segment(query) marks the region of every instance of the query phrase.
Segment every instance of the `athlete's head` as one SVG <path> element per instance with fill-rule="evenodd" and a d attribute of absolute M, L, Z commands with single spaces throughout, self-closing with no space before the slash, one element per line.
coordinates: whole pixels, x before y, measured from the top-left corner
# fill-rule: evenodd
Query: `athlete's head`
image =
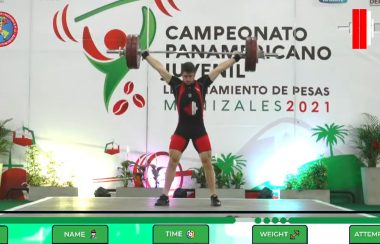
<path fill-rule="evenodd" d="M 184 83 L 188 85 L 188 84 L 192 84 L 194 82 L 195 72 L 196 71 L 195 68 L 194 64 L 190 62 L 187 62 L 182 64 L 182 79 Z"/>

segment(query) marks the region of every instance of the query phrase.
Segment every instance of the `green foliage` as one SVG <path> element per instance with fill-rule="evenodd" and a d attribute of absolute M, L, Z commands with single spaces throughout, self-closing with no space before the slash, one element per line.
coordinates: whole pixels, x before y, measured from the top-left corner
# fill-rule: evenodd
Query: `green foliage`
<path fill-rule="evenodd" d="M 58 164 L 51 156 L 52 155 L 48 155 L 49 162 L 47 166 L 47 175 L 45 184 L 51 186 L 57 187 L 60 186 L 59 179 L 57 173 L 57 169 L 62 166 L 62 164 Z"/>
<path fill-rule="evenodd" d="M 324 163 L 324 159 L 321 160 L 311 165 L 306 169 L 300 172 L 296 175 L 288 175 L 285 184 L 285 189 L 290 190 L 298 190 L 321 189 L 326 189 L 327 187 L 328 172 L 326 164 Z"/>
<path fill-rule="evenodd" d="M 129 182 L 138 182 L 142 184 L 138 186 L 136 184 L 135 187 L 144 187 L 144 183 L 147 179 L 144 178 L 145 172 L 147 168 L 146 166 L 137 165 L 136 162 L 130 161 L 131 160 L 126 160 L 121 163 L 121 167 L 118 167 L 118 173 L 117 178 L 122 179 L 124 187 L 128 187 L 129 186 Z M 155 165 L 150 165 L 154 179 L 156 182 L 156 189 L 158 186 L 158 180 L 159 172 L 162 168 L 163 167 L 158 167 L 157 169 Z M 136 173 L 131 172 L 129 168 L 136 165 L 137 171 Z"/>
<path fill-rule="evenodd" d="M 129 182 L 133 182 L 134 177 L 132 172 L 130 172 L 129 168 L 134 162 L 128 160 L 121 162 L 121 167 L 119 167 L 117 168 L 118 172 L 117 178 L 121 179 L 123 182 L 124 187 L 128 187 L 129 183 Z"/>
<path fill-rule="evenodd" d="M 300 188 L 298 179 L 296 175 L 294 175 L 290 174 L 286 176 L 285 187 L 286 190 L 299 190 Z"/>
<path fill-rule="evenodd" d="M 246 184 L 245 183 L 245 180 L 243 176 L 243 173 L 241 172 L 237 172 L 232 175 L 232 179 L 231 182 L 234 186 L 235 184 L 235 189 L 240 189 L 242 185 Z"/>
<path fill-rule="evenodd" d="M 327 187 L 327 182 L 328 172 L 327 167 L 323 161 L 320 161 L 310 166 L 304 175 L 304 177 L 301 186 L 305 189 L 326 189 Z"/>
<path fill-rule="evenodd" d="M 41 163 L 40 163 L 38 158 L 40 154 L 40 150 L 36 145 L 32 145 L 27 148 L 25 156 L 26 163 L 25 168 L 27 172 L 27 183 L 31 186 L 40 186 L 44 185 L 47 179 L 46 178 L 42 173 L 42 168 Z"/>
<path fill-rule="evenodd" d="M 226 182 L 226 177 L 222 175 L 222 170 L 215 164 L 213 164 L 213 167 L 215 175 L 216 184 L 217 188 L 223 188 L 225 186 Z"/>
<path fill-rule="evenodd" d="M 58 176 L 58 172 L 63 169 L 62 163 L 58 163 L 50 154 L 43 152 L 39 149 L 37 145 L 32 145 L 27 148 L 25 155 L 25 162 L 26 160 L 25 168 L 27 172 L 27 183 L 31 186 L 42 186 L 65 187 L 75 187 L 72 181 L 61 182 Z M 39 161 L 41 155 L 45 157 L 48 161 L 48 163 L 46 166 L 46 173 L 43 172 L 41 162 Z"/>
<path fill-rule="evenodd" d="M 233 175 L 234 171 L 242 172 L 244 166 L 245 168 L 246 164 L 246 160 L 242 159 L 243 156 L 241 155 L 238 156 L 231 153 L 230 152 L 227 156 L 223 154 L 220 155 L 222 156 L 217 158 L 213 157 L 212 156 L 212 160 L 222 171 L 222 175 L 228 176 L 230 177 Z"/>
<path fill-rule="evenodd" d="M 12 145 L 11 136 L 11 129 L 10 131 L 7 127 L 6 129 L 6 124 L 12 120 L 13 119 L 6 119 L 8 120 L 0 121 L 0 155 L 8 155 L 8 154 L 10 151 Z"/>
<path fill-rule="evenodd" d="M 363 114 L 365 122 L 358 127 L 353 127 L 353 140 L 356 146 L 359 151 L 359 156 L 367 163 L 368 167 L 376 167 L 380 157 L 380 121 L 376 116 L 366 113 Z"/>
<path fill-rule="evenodd" d="M 344 137 L 348 135 L 348 130 L 344 128 L 344 125 L 337 125 L 333 123 L 329 125 L 325 123 L 325 127 L 317 126 L 318 127 L 311 129 L 316 132 L 311 136 L 315 136 L 317 137 L 316 142 L 319 142 L 323 138 L 326 142 L 326 146 L 328 146 L 330 150 L 330 155 L 332 158 L 333 154 L 333 146 L 338 144 L 338 139 L 340 139 L 345 144 Z"/>
<path fill-rule="evenodd" d="M 211 161 L 213 166 L 213 168 L 215 175 L 216 186 L 219 188 L 224 188 L 222 187 L 230 188 L 234 185 L 236 189 L 240 189 L 240 187 L 246 183 L 243 176 L 243 169 L 246 165 L 246 160 L 244 160 L 242 155 L 238 156 L 231 153 L 227 155 L 221 154 L 221 157 L 215 158 L 217 157 L 213 156 Z M 202 188 L 207 188 L 207 183 L 203 165 L 199 168 L 191 168 L 192 172 L 192 179 L 196 179 L 196 181 L 200 186 Z"/>
<path fill-rule="evenodd" d="M 200 184 L 200 188 L 206 188 L 206 178 L 204 168 L 202 165 L 200 168 L 193 168 L 189 169 L 192 170 L 192 174 L 191 178 L 196 180 L 197 183 Z"/>
<path fill-rule="evenodd" d="M 62 183 L 57 186 L 61 187 L 74 187 L 74 185 L 73 181 L 69 180 L 71 181 L 67 181 Z"/>
<path fill-rule="evenodd" d="M 227 188 L 231 188 L 231 185 L 235 185 L 235 187 L 241 187 L 241 185 L 245 184 L 243 176 L 243 169 L 246 165 L 246 160 L 244 160 L 242 155 L 233 155 L 231 152 L 227 155 L 221 154 L 221 157 L 216 158 L 214 155 L 212 158 L 212 162 L 214 166 L 214 171 L 216 175 L 216 181 L 219 189 L 224 187 L 222 186 L 226 186 Z M 237 178 L 241 175 L 241 179 Z M 234 184 L 237 183 L 238 185 Z M 234 180 L 235 177 L 235 182 Z"/>

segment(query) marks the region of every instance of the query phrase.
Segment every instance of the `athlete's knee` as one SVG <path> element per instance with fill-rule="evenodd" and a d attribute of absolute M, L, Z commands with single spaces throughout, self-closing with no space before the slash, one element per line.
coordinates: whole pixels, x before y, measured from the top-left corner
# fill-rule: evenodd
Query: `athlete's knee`
<path fill-rule="evenodd" d="M 179 162 L 181 157 L 181 153 L 178 151 L 179 152 L 174 151 L 170 151 L 169 154 L 169 159 L 170 157 L 169 164 L 177 166 L 175 165 L 178 165 Z"/>
<path fill-rule="evenodd" d="M 211 152 L 203 152 L 200 154 L 200 158 L 202 162 L 202 163 L 204 166 L 208 166 L 211 165 Z"/>
<path fill-rule="evenodd" d="M 203 167 L 206 167 L 204 168 L 208 167 L 208 168 L 212 167 L 212 163 L 210 158 L 210 160 L 206 159 L 207 160 L 202 160 L 202 163 Z"/>

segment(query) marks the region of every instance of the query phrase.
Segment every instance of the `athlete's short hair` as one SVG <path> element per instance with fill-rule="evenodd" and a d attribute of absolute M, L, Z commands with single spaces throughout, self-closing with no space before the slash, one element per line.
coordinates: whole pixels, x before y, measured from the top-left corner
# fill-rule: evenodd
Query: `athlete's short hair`
<path fill-rule="evenodd" d="M 195 71 L 195 67 L 193 63 L 191 62 L 185 62 L 187 63 L 183 63 L 182 66 L 182 73 L 186 72 L 187 73 L 195 73 L 196 69 Z"/>

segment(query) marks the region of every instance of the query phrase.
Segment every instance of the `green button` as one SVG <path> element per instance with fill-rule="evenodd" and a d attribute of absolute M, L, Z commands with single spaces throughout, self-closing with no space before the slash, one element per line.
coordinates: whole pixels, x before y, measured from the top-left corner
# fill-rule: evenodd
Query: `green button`
<path fill-rule="evenodd" d="M 380 244 L 380 226 L 371 226 L 365 225 L 367 226 L 360 225 L 362 226 L 350 226 L 350 243 L 356 243 L 354 244 L 363 243 L 378 243 Z"/>
<path fill-rule="evenodd" d="M 277 225 L 262 225 L 258 226 L 253 226 L 253 233 L 252 244 L 263 244 L 272 243 L 270 244 L 278 243 L 285 244 L 300 243 L 304 243 L 304 244 L 308 243 L 308 231 L 305 225 L 300 226 L 290 225 L 281 226 Z"/>
<path fill-rule="evenodd" d="M 7 226 L 0 226 L 0 244 L 7 244 L 8 242 L 8 230 Z"/>
<path fill-rule="evenodd" d="M 68 225 L 63 226 L 55 225 L 53 228 L 53 244 L 68 244 L 85 243 L 108 244 L 108 226 L 99 226 L 77 225 L 72 225 L 68 226 Z"/>
<path fill-rule="evenodd" d="M 153 243 L 156 244 L 188 243 L 207 244 L 209 243 L 209 227 L 206 225 L 185 225 L 187 226 L 181 225 L 155 225 L 153 228 Z"/>

